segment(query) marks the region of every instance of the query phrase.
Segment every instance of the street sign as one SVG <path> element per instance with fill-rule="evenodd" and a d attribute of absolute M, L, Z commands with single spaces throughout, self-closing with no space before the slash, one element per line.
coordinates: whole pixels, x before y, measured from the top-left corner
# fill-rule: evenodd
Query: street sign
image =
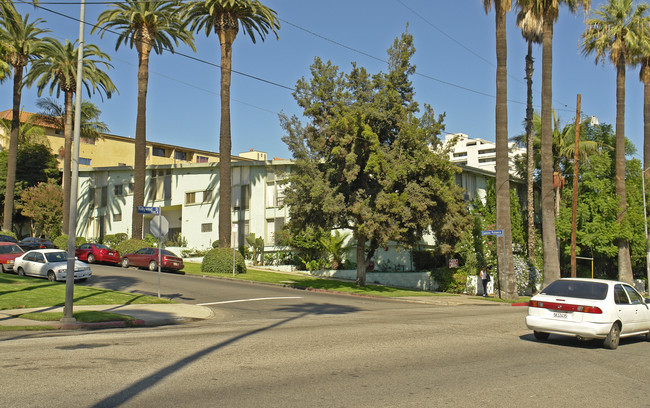
<path fill-rule="evenodd" d="M 481 231 L 481 234 L 482 236 L 487 235 L 503 236 L 503 230 L 484 230 L 486 231 Z"/>
<path fill-rule="evenodd" d="M 151 221 L 150 226 L 150 230 L 153 236 L 159 239 L 161 239 L 168 233 L 169 229 L 169 224 L 167 219 L 163 216 L 159 215 L 160 216 L 154 217 Z"/>
<path fill-rule="evenodd" d="M 137 206 L 137 213 L 140 214 L 159 214 L 160 212 L 160 207 Z"/>

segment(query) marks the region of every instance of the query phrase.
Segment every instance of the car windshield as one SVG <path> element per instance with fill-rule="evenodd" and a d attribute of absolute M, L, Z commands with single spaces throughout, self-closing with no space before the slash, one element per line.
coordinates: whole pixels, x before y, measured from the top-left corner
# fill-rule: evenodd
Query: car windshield
<path fill-rule="evenodd" d="M 95 244 L 96 248 L 101 249 L 109 250 L 107 249 L 110 249 L 106 246 L 102 244 Z"/>
<path fill-rule="evenodd" d="M 23 251 L 16 245 L 3 245 L 1 246 L 0 247 L 0 254 L 11 254 L 22 253 Z"/>
<path fill-rule="evenodd" d="M 62 252 L 53 252 L 45 253 L 48 262 L 63 262 L 67 260 L 67 256 L 66 252 L 60 251 Z"/>
<path fill-rule="evenodd" d="M 607 294 L 608 285 L 601 282 L 578 281 L 568 280 L 556 280 L 544 289 L 542 290 L 541 294 L 553 296 L 570 297 L 597 300 L 604 300 Z"/>

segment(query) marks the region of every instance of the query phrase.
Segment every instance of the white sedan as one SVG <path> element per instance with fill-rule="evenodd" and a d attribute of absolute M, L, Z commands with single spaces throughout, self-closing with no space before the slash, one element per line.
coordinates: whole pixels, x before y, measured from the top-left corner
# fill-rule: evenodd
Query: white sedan
<path fill-rule="evenodd" d="M 557 279 L 530 300 L 526 320 L 527 327 L 533 330 L 536 339 L 545 340 L 551 334 L 577 337 L 581 339 L 603 339 L 604 348 L 617 349 L 621 337 L 644 335 L 650 342 L 650 299 L 644 299 L 632 286 L 623 282 L 594 279 L 573 279 Z"/>
<path fill-rule="evenodd" d="M 39 249 L 29 251 L 15 259 L 14 269 L 18 275 L 24 276 L 26 275 L 46 278 L 51 281 L 62 281 L 66 279 L 67 271 L 67 252 L 56 249 Z M 75 260 L 74 280 L 84 280 L 90 277 L 92 273 L 89 265 L 79 261 Z"/>

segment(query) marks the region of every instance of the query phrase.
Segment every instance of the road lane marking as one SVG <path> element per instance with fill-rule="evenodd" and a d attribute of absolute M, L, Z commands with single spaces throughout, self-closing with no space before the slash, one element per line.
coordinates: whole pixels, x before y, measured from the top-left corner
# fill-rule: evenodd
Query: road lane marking
<path fill-rule="evenodd" d="M 226 301 L 215 302 L 196 304 L 199 306 L 205 306 L 223 304 L 234 303 L 247 302 L 256 301 L 271 300 L 294 299 L 302 299 L 302 297 L 268 297 L 264 298 L 260 298 L 242 299 Z"/>

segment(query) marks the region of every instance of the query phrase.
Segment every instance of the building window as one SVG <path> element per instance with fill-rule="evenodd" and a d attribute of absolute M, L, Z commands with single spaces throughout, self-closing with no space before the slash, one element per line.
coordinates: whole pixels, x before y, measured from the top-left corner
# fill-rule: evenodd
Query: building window
<path fill-rule="evenodd" d="M 171 179 L 171 170 L 152 170 L 152 176 L 150 182 L 149 199 L 153 201 L 160 200 L 164 200 L 171 199 L 171 190 L 172 186 Z"/>
<path fill-rule="evenodd" d="M 83 143 L 88 144 L 95 145 L 95 139 L 93 138 L 84 137 L 80 137 L 80 142 Z"/>
<path fill-rule="evenodd" d="M 114 195 L 117 196 L 122 196 L 124 191 L 123 190 L 123 185 L 121 184 L 119 184 L 114 186 Z"/>
<path fill-rule="evenodd" d="M 91 164 L 91 159 L 87 158 L 81 158 L 80 156 L 79 160 L 79 164 L 81 165 L 85 165 L 90 166 Z"/>
<path fill-rule="evenodd" d="M 475 146 L 477 144 L 476 141 L 472 141 L 474 142 L 468 142 L 467 141 L 466 146 Z"/>
<path fill-rule="evenodd" d="M 494 147 L 493 149 L 489 149 L 479 150 L 478 154 L 492 154 L 496 153 L 496 149 Z"/>
<path fill-rule="evenodd" d="M 203 198 L 202 202 L 204 203 L 208 203 L 212 201 L 213 191 L 214 190 L 205 190 L 203 193 Z"/>
<path fill-rule="evenodd" d="M 453 154 L 454 158 L 461 157 L 465 157 L 467 156 L 467 152 L 458 152 L 460 153 L 455 153 Z"/>
<path fill-rule="evenodd" d="M 208 161 L 208 157 L 204 156 L 197 155 L 196 158 L 196 162 L 199 163 L 207 163 Z"/>
<path fill-rule="evenodd" d="M 201 232 L 212 232 L 212 223 L 204 223 L 202 224 L 201 225 Z"/>
<path fill-rule="evenodd" d="M 118 222 L 118 221 L 122 221 L 122 214 L 120 213 L 116 213 L 118 214 L 113 214 L 113 221 Z"/>
<path fill-rule="evenodd" d="M 177 160 L 186 160 L 187 155 L 186 152 L 182 151 L 175 151 L 174 154 L 174 158 Z"/>
<path fill-rule="evenodd" d="M 165 157 L 165 149 L 163 148 L 157 147 L 153 147 L 152 150 L 152 155 L 155 156 L 161 157 Z"/>
<path fill-rule="evenodd" d="M 190 204 L 194 204 L 196 201 L 195 192 L 188 192 L 190 193 L 186 193 L 186 197 L 185 202 L 186 205 Z"/>
<path fill-rule="evenodd" d="M 234 208 L 234 210 L 249 210 L 250 192 L 250 185 L 243 185 L 239 186 L 232 186 L 232 205 Z"/>
<path fill-rule="evenodd" d="M 479 159 L 479 163 L 487 163 L 496 162 L 496 158 L 492 157 L 493 158 L 489 158 Z"/>

